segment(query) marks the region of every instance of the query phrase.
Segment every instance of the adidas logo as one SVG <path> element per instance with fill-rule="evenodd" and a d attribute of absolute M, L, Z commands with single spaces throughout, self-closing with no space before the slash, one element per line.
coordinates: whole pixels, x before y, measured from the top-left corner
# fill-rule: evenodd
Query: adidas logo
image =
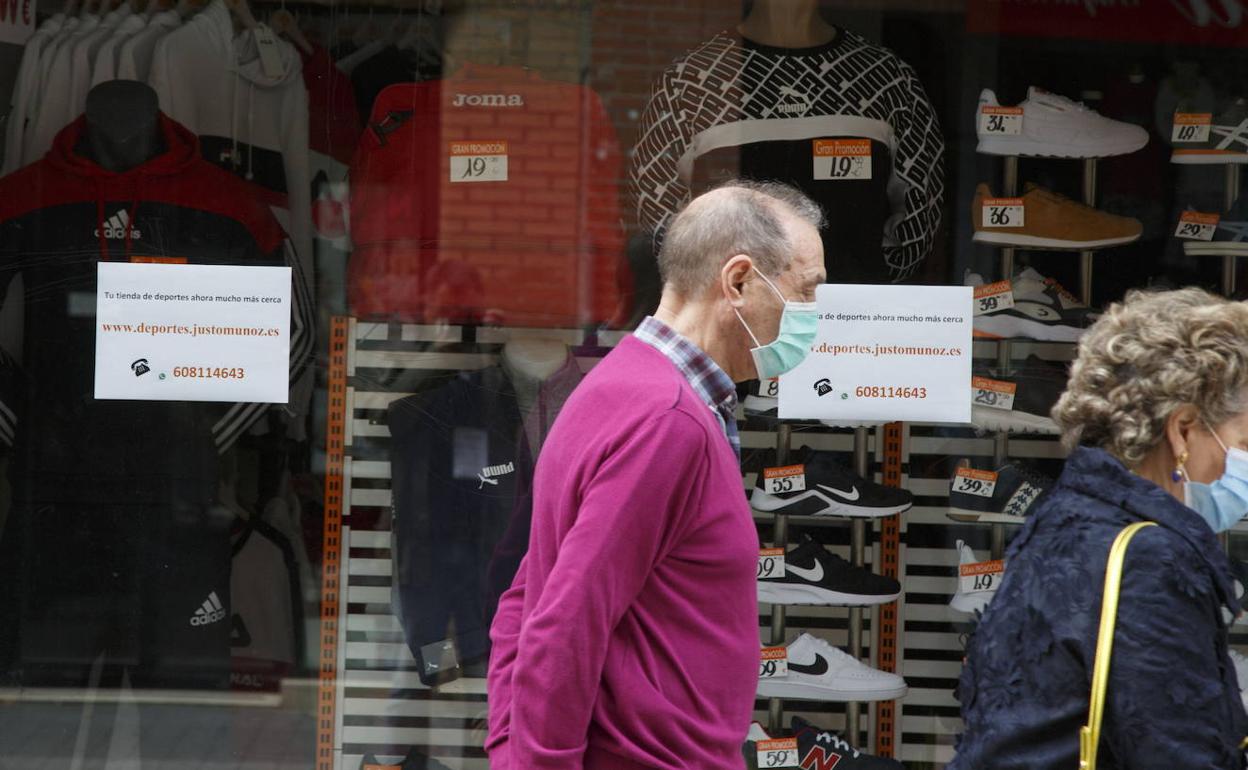
<path fill-rule="evenodd" d="M 478 489 L 482 489 L 487 483 L 495 487 L 500 483 L 496 477 L 506 475 L 514 472 L 514 462 L 509 462 L 501 465 L 489 466 L 478 473 L 479 483 Z"/>
<path fill-rule="evenodd" d="M 190 626 L 206 626 L 223 620 L 227 614 L 215 591 L 212 591 L 190 618 Z"/>
<path fill-rule="evenodd" d="M 126 239 L 126 231 L 130 223 L 130 216 L 126 210 L 122 209 L 104 222 L 103 231 L 97 228 L 94 232 L 95 237 L 101 237 L 101 232 L 106 239 Z M 130 227 L 130 236 L 132 240 L 142 239 L 141 231 L 135 227 Z"/>

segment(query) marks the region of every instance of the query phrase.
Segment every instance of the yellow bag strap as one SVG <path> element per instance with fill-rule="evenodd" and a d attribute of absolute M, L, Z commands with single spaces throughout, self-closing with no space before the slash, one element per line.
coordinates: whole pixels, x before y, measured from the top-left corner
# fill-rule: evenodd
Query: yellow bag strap
<path fill-rule="evenodd" d="M 1156 526 L 1155 522 L 1137 522 L 1126 527 L 1118 534 L 1111 548 L 1106 569 L 1101 616 L 1094 663 L 1088 724 L 1080 730 L 1080 770 L 1095 770 L 1114 641 L 1114 635 L 1125 554 L 1130 541 L 1139 531 L 1147 527 Z"/>

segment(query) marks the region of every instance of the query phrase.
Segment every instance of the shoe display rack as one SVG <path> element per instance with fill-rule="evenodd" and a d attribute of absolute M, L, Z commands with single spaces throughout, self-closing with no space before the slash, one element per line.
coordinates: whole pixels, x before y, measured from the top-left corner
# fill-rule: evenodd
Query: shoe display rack
<path fill-rule="evenodd" d="M 862 478 L 869 478 L 869 454 L 870 430 L 867 425 L 854 425 L 853 430 L 853 471 Z M 864 568 L 867 536 L 867 520 L 860 517 L 850 518 L 850 563 L 855 567 Z M 848 649 L 855 658 L 859 657 L 863 646 L 864 615 L 862 606 L 849 606 L 848 611 Z M 784 646 L 787 642 L 786 604 L 771 604 L 770 646 Z M 776 464 L 782 466 L 788 464 L 792 447 L 793 421 L 780 421 L 776 430 Z M 860 744 L 864 702 L 846 702 L 845 733 L 855 745 Z M 775 513 L 773 523 L 772 547 L 788 551 L 790 546 L 789 517 L 783 513 Z M 773 697 L 768 699 L 768 731 L 778 735 L 784 728 L 784 698 Z"/>
<path fill-rule="evenodd" d="M 1080 265 L 1079 278 L 1079 299 L 1086 306 L 1091 306 L 1096 250 L 1083 250 L 1078 252 Z M 1094 158 L 1082 159 L 1082 202 L 1089 207 L 1095 207 L 1097 192 L 1098 160 Z M 1017 196 L 1019 191 L 1019 155 L 1003 156 L 1003 177 L 1002 182 L 1003 196 L 1009 198 Z M 993 433 L 993 466 L 998 469 L 1004 466 L 1010 459 L 1009 440 L 1010 431 L 998 430 Z M 1016 273 L 1016 252 L 1021 247 L 1005 246 L 999 249 L 1000 281 L 1010 281 Z M 1006 543 L 1006 523 L 995 521 L 991 523 L 991 559 L 996 560 L 1003 559 Z M 995 341 L 997 370 L 1008 370 L 1011 366 L 1013 349 L 1011 340 L 1007 338 Z"/>

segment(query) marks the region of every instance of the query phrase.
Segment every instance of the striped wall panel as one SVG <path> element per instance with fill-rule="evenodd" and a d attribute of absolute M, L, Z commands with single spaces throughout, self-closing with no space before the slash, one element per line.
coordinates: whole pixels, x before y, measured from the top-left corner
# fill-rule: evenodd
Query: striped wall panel
<path fill-rule="evenodd" d="M 507 339 L 553 335 L 571 345 L 582 344 L 583 334 L 574 330 L 471 329 L 354 322 L 349 363 L 346 470 L 349 535 L 344 564 L 349 578 L 342 629 L 338 739 L 341 770 L 357 770 L 364 754 L 393 758 L 416 746 L 453 769 L 475 770 L 489 766 L 482 750 L 487 702 L 484 679 L 470 676 L 433 690 L 421 684 L 390 605 L 390 475 L 385 408 L 424 381 L 495 364 Z M 953 692 L 960 670 L 967 619 L 947 606 L 956 588 L 956 539 L 966 540 L 983 557 L 992 543 L 990 526 L 954 522 L 946 516 L 949 480 L 956 459 L 968 457 L 988 465 L 993 453 L 993 438 L 968 429 L 918 423 L 906 425 L 903 446 L 903 484 L 917 496 L 914 508 L 902 517 L 899 668 L 912 686 L 900 709 L 896 740 L 900 758 L 913 770 L 936 770 L 952 760 L 955 735 L 962 729 Z M 788 609 L 788 640 L 807 629 L 843 647 L 847 642 L 847 609 L 810 607 Z M 775 434 L 742 416 L 743 486 L 752 488 L 763 451 L 775 447 Z M 844 557 L 849 557 L 849 525 L 844 520 L 792 517 L 791 533 L 809 532 Z M 1059 470 L 1063 451 L 1053 438 L 1023 437 L 1009 441 L 1010 456 L 1033 460 L 1052 475 Z M 853 447 L 853 433 L 821 427 L 797 426 L 792 443 L 843 453 L 847 464 Z M 842 705 L 793 701 L 785 707 L 827 728 L 842 729 L 844 724 Z M 1018 359 L 1033 354 L 1055 360 L 1069 359 L 1071 349 L 1059 345 L 1015 344 L 1010 352 Z M 872 609 L 864 612 L 864 657 L 872 656 Z M 772 517 L 755 513 L 762 543 L 770 543 Z M 760 606 L 760 641 L 770 640 L 770 607 Z M 878 530 L 868 529 L 868 563 L 878 557 Z M 869 448 L 874 467 L 879 468 L 881 443 L 875 430 Z M 873 745 L 872 719 L 864 719 L 863 748 Z M 1237 625 L 1235 643 L 1248 643 L 1248 627 Z M 977 357 L 994 355 L 991 344 L 976 343 Z M 613 345 L 622 334 L 600 335 L 598 345 Z M 757 718 L 766 722 L 765 702 L 759 701 Z"/>

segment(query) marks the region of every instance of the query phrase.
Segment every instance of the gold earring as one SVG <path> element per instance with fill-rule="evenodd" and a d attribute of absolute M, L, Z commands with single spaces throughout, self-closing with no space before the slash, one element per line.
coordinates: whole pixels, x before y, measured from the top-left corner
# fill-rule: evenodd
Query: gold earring
<path fill-rule="evenodd" d="M 1171 475 L 1172 481 L 1177 482 L 1175 483 L 1182 481 L 1185 476 L 1185 469 L 1184 467 L 1189 455 L 1188 451 L 1185 449 L 1178 455 L 1176 466 Z"/>

